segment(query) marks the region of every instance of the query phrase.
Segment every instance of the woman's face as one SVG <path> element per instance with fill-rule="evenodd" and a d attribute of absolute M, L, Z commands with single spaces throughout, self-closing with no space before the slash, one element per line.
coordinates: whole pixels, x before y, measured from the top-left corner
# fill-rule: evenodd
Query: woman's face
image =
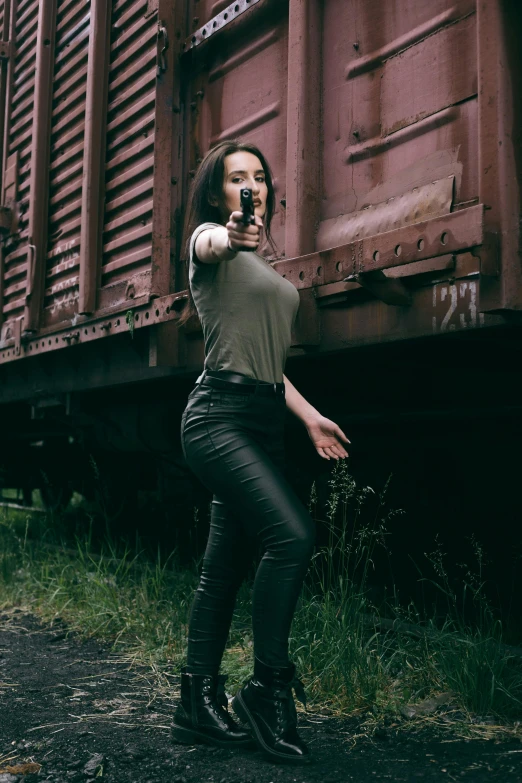
<path fill-rule="evenodd" d="M 241 210 L 240 191 L 244 188 L 250 188 L 252 192 L 256 215 L 263 218 L 265 214 L 268 191 L 265 179 L 265 174 L 261 163 L 258 157 L 250 152 L 238 151 L 226 156 L 224 163 L 225 167 L 224 176 L 224 192 L 228 213 L 226 217 L 227 221 L 231 212 Z"/>

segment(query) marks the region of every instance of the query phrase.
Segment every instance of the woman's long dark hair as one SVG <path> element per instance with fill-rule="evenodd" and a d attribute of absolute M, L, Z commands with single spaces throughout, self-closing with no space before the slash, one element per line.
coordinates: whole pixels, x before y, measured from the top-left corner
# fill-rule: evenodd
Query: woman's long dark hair
<path fill-rule="evenodd" d="M 272 174 L 268 163 L 258 148 L 253 144 L 231 140 L 226 140 L 213 147 L 202 160 L 196 172 L 189 194 L 183 236 L 184 253 L 188 280 L 190 239 L 195 229 L 203 223 L 210 222 L 221 224 L 227 211 L 224 189 L 225 158 L 230 154 L 241 151 L 248 152 L 258 157 L 264 171 L 267 188 L 266 212 L 263 219 L 265 240 L 275 253 L 275 246 L 270 232 L 270 228 L 275 208 L 275 197 Z M 179 326 L 184 325 L 192 316 L 196 316 L 197 312 L 189 285 L 187 302 L 178 321 Z M 217 202 L 217 206 L 212 206 L 211 201 Z"/>

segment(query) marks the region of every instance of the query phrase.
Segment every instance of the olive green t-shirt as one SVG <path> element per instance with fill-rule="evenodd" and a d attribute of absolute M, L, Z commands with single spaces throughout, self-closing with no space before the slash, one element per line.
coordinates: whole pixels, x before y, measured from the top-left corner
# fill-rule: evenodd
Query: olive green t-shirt
<path fill-rule="evenodd" d="M 203 263 L 198 260 L 194 250 L 196 238 L 203 230 L 218 227 L 218 223 L 203 223 L 193 232 L 190 242 L 189 283 L 203 331 L 205 350 L 204 369 L 234 371 L 256 379 L 273 383 L 282 383 L 286 359 L 291 343 L 291 335 L 299 306 L 299 294 L 294 285 L 284 278 L 262 257 L 254 252 L 238 252 L 234 258 L 216 263 Z"/>

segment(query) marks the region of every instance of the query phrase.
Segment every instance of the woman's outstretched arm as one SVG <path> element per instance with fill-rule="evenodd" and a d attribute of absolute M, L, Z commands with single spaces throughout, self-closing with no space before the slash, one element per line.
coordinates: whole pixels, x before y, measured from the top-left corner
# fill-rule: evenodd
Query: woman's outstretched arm
<path fill-rule="evenodd" d="M 303 423 L 319 455 L 323 458 L 328 460 L 332 457 L 336 460 L 347 457 L 348 453 L 343 446 L 343 442 L 350 443 L 347 437 L 337 424 L 323 416 L 301 395 L 284 374 L 286 405 Z"/>

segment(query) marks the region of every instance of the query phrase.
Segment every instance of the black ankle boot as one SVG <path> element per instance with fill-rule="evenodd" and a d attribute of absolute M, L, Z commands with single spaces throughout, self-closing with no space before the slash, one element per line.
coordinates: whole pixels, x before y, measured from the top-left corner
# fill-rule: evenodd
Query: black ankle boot
<path fill-rule="evenodd" d="M 181 701 L 175 713 L 172 728 L 172 736 L 175 741 L 187 744 L 204 743 L 221 747 L 254 745 L 251 735 L 237 725 L 227 710 L 228 703 L 224 687 L 227 677 L 223 675 L 204 675 L 188 673 L 184 666 L 181 675 Z"/>
<path fill-rule="evenodd" d="M 237 693 L 232 702 L 235 713 L 246 723 L 250 725 L 258 745 L 273 761 L 297 763 L 304 763 L 310 761 L 310 751 L 297 732 L 297 715 L 292 690 L 295 690 L 297 698 L 306 706 L 306 700 L 303 685 L 295 675 L 295 664 L 278 668 L 267 666 L 255 658 L 253 678 Z"/>

